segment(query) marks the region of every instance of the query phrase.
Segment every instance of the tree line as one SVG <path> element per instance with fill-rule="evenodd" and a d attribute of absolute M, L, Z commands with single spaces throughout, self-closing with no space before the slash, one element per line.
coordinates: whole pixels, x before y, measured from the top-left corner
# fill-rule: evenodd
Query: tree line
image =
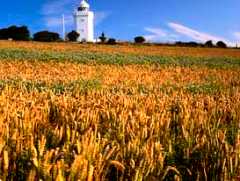
<path fill-rule="evenodd" d="M 61 40 L 60 39 L 60 35 L 57 33 L 45 31 L 38 32 L 33 35 L 33 37 L 31 37 L 31 34 L 27 26 L 16 26 L 14 25 L 7 28 L 0 29 L 0 39 L 3 40 L 8 40 L 25 41 L 33 40 L 36 41 L 44 41 L 48 42 Z"/>
<path fill-rule="evenodd" d="M 29 40 L 45 42 L 53 42 L 62 41 L 62 40 L 59 34 L 55 32 L 46 31 L 42 31 L 35 33 L 31 38 L 31 34 L 27 26 L 19 26 L 19 27 L 14 25 L 7 28 L 0 29 L 0 40 L 10 40 L 29 41 Z M 181 42 L 179 41 L 174 44 L 172 44 L 173 46 L 196 47 L 206 47 L 210 48 L 212 47 L 227 48 L 227 44 L 225 42 L 221 41 L 220 41 L 215 44 L 210 40 L 205 43 L 189 42 Z M 113 45 L 117 43 L 116 39 L 112 38 L 107 38 L 105 34 L 103 32 L 99 38 L 100 43 Z M 71 42 L 77 41 L 78 37 L 79 38 L 80 34 L 75 31 L 71 31 L 65 37 L 67 41 L 73 41 Z M 134 43 L 139 44 L 141 44 L 146 43 L 146 39 L 142 36 L 138 36 L 134 38 Z M 163 45 L 165 44 L 161 44 L 159 45 Z"/>
<path fill-rule="evenodd" d="M 0 29 L 0 39 L 7 40 L 7 39 L 20 40 L 26 41 L 30 39 L 30 32 L 26 26 L 16 27 L 18 26 L 11 26 L 7 28 Z"/>

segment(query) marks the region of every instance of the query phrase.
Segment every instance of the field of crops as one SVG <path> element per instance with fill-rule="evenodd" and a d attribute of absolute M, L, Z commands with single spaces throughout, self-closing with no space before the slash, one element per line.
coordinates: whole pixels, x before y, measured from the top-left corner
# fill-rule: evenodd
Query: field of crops
<path fill-rule="evenodd" d="M 90 181 L 115 180 L 150 181 L 167 180 L 240 180 L 240 50 L 234 49 L 210 49 L 149 46 L 120 45 L 112 46 L 100 45 L 52 43 L 32 43 L 0 41 L 0 180 L 86 180 Z"/>

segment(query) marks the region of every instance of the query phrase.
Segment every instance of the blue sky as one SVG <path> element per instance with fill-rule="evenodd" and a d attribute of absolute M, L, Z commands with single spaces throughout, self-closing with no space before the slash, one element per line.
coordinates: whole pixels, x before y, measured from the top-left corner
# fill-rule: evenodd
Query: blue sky
<path fill-rule="evenodd" d="M 97 37 L 103 30 L 108 36 L 123 40 L 131 40 L 138 35 L 144 35 L 149 41 L 164 42 L 170 42 L 179 40 L 184 41 L 196 41 L 203 42 L 209 39 L 216 41 L 221 40 L 225 41 L 230 45 L 240 44 L 240 22 L 239 18 L 240 0 L 163 0 L 123 0 L 119 1 L 115 0 L 89 0 L 92 9 L 95 13 L 95 36 Z M 48 30 L 61 32 L 61 16 L 65 13 L 67 30 L 69 31 L 73 29 L 73 24 L 72 13 L 81 0 L 11 0 L 2 2 L 0 8 L 0 28 L 14 24 L 19 25 L 27 25 L 33 33 L 40 30 Z"/>

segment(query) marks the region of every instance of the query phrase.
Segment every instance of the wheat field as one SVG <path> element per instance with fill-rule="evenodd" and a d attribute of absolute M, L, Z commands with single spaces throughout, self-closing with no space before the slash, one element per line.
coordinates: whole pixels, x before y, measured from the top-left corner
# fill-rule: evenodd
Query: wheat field
<path fill-rule="evenodd" d="M 130 180 L 134 181 L 149 180 L 240 180 L 240 65 L 239 61 L 240 55 L 239 50 L 211 49 L 204 49 L 144 46 L 137 47 L 124 45 L 114 46 L 68 44 L 61 43 L 55 44 L 13 42 L 8 42 L 2 41 L 0 47 L 0 180 L 54 180 L 58 181 L 69 180 L 86 180 L 90 181 L 115 180 Z M 140 55 L 158 59 L 157 55 L 163 56 L 168 60 L 173 56 L 180 57 L 166 64 L 156 63 L 152 64 L 146 63 L 115 64 L 98 61 L 94 63 L 94 58 L 103 55 L 104 58 L 114 53 L 123 54 L 125 59 L 141 58 L 134 55 Z M 79 53 L 77 60 L 82 60 L 86 55 L 82 52 L 89 52 L 93 57 L 86 56 L 90 63 L 78 61 L 65 54 L 60 54 L 69 51 L 73 54 Z M 35 52 L 50 52 L 60 53 L 46 59 Z M 180 64 L 185 61 L 181 54 L 183 48 L 185 51 L 184 55 L 192 58 L 190 63 Z M 210 61 L 216 61 L 222 57 L 227 57 L 217 66 L 213 66 Z M 28 50 L 31 54 L 20 53 Z"/>

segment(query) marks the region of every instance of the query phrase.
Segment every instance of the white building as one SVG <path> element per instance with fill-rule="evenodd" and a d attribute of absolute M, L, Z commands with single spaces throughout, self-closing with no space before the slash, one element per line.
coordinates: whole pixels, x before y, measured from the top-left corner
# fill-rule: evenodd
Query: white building
<path fill-rule="evenodd" d="M 82 0 L 79 7 L 75 10 L 74 14 L 74 18 L 76 29 L 76 33 L 77 31 L 80 35 L 78 39 L 79 42 L 85 42 L 83 41 L 90 42 L 94 42 L 94 14 L 91 10 L 90 12 L 90 5 L 84 0 Z"/>

